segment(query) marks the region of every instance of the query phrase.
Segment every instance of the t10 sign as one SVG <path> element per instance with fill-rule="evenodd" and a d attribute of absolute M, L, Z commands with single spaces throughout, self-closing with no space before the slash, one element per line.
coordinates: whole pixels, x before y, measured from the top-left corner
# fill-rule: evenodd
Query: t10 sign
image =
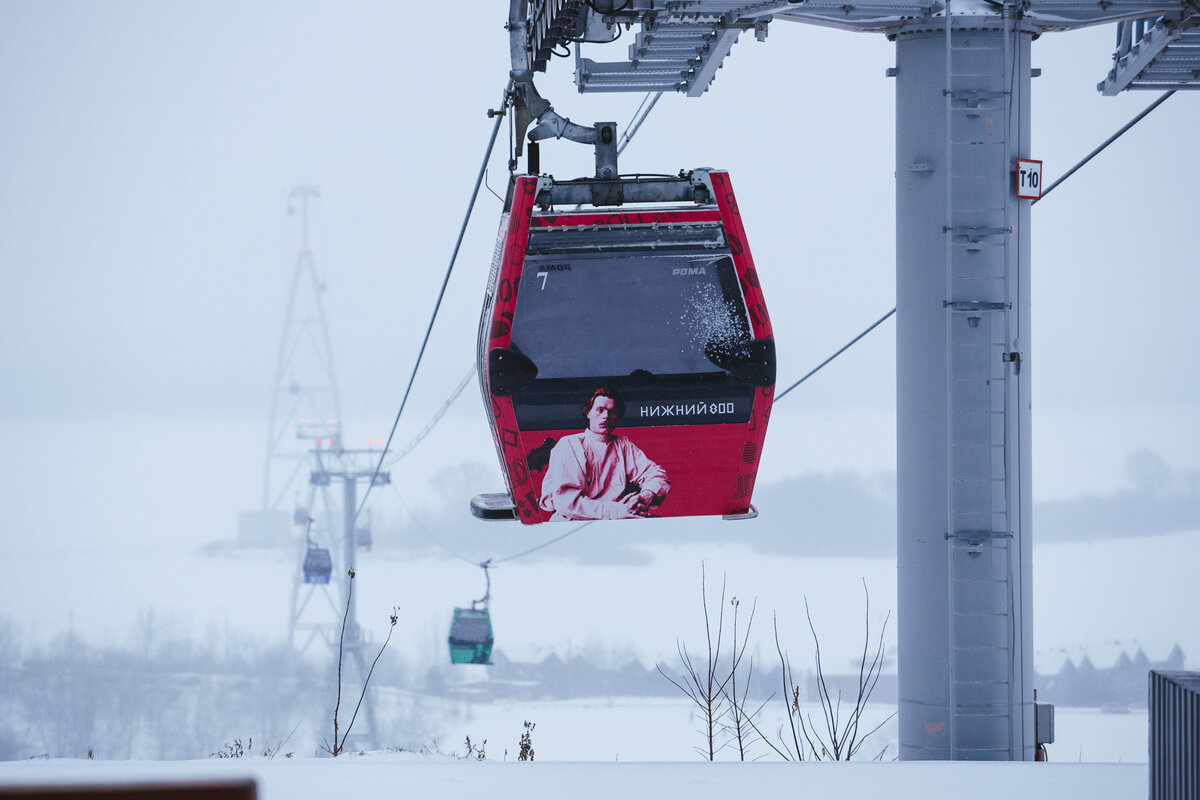
<path fill-rule="evenodd" d="M 1018 198 L 1035 200 L 1040 199 L 1042 190 L 1042 160 L 1016 159 L 1016 193 Z"/>

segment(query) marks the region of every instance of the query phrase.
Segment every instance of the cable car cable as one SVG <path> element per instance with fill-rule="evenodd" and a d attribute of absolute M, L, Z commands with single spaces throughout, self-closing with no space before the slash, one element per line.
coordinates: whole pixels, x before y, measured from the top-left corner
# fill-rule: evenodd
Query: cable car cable
<path fill-rule="evenodd" d="M 422 430 L 402 449 L 396 452 L 383 466 L 390 467 L 412 451 L 434 428 L 449 408 L 457 399 L 466 386 L 476 374 L 476 367 L 473 363 L 463 378 Z"/>
<path fill-rule="evenodd" d="M 474 186 L 470 199 L 436 302 L 415 363 L 398 411 L 375 469 L 353 518 L 356 522 L 367 501 L 378 476 L 408 399 L 427 345 L 450 278 L 476 201 L 503 117 L 507 115 L 506 111 L 514 81 L 510 78 L 505 91 L 501 108 L 497 113 L 490 110 L 488 114 L 496 118 Z"/>
<path fill-rule="evenodd" d="M 1168 90 L 1069 170 L 1044 189 L 1039 199 L 1044 198 L 1054 189 L 1114 142 L 1174 94 L 1176 90 Z M 778 402 L 784 396 L 825 366 L 897 311 L 894 308 L 824 361 L 781 393 L 775 396 L 774 402 Z M 1039 201 L 1033 200 L 1031 205 Z"/>
<path fill-rule="evenodd" d="M 628 123 L 617 149 L 618 156 L 622 153 L 664 93 L 660 91 L 656 93 L 648 93 Z M 645 107 L 648 99 L 649 106 Z M 652 94 L 654 99 L 650 100 Z"/>
<path fill-rule="evenodd" d="M 884 315 L 813 369 L 782 392 L 776 395 L 773 402 L 777 402 L 794 389 L 828 364 L 873 330 L 896 312 L 895 307 Z"/>
<path fill-rule="evenodd" d="M 395 484 L 389 484 L 395 492 L 399 501 L 411 519 L 424 534 L 428 538 L 452 556 L 466 563 L 474 565 L 479 563 L 463 556 L 443 543 L 428 530 L 407 504 Z"/>
<path fill-rule="evenodd" d="M 408 506 L 395 484 L 389 484 L 396 494 L 399 501 L 409 515 L 412 520 L 424 534 L 428 538 L 452 556 L 466 563 L 476 566 L 480 566 L 481 562 L 467 558 L 446 545 L 433 535 Z M 589 526 L 595 520 L 585 522 L 558 536 L 527 550 L 502 558 L 490 558 L 485 561 L 493 565 L 510 561 L 523 557 L 560 541 Z"/>
<path fill-rule="evenodd" d="M 1037 202 L 1078 170 L 1114 142 L 1175 93 L 1176 90 L 1172 89 L 1167 91 L 1115 133 L 1111 136 L 1063 175 L 1042 191 L 1041 197 L 1032 201 L 1031 205 Z"/>
<path fill-rule="evenodd" d="M 572 534 L 576 534 L 593 523 L 596 519 L 589 519 L 589 521 L 573 528 L 547 542 L 543 542 L 537 547 L 531 547 L 526 551 L 501 559 L 492 559 L 492 564 L 504 564 L 505 562 L 524 557 L 529 554 L 538 552 L 541 548 L 550 547 L 553 543 L 562 541 Z"/>

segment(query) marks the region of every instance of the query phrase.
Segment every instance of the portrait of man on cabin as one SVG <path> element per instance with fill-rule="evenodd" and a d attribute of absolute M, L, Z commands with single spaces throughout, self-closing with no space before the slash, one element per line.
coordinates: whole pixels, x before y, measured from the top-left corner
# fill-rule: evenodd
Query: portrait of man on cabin
<path fill-rule="evenodd" d="M 593 392 L 581 409 L 588 425 L 582 433 L 565 436 L 554 445 L 543 481 L 540 499 L 540 508 L 553 513 L 552 519 L 585 520 L 627 519 L 651 516 L 670 491 L 670 482 L 664 469 L 648 458 L 642 450 L 626 437 L 614 432 L 624 412 L 624 403 L 616 389 L 601 387 Z"/>

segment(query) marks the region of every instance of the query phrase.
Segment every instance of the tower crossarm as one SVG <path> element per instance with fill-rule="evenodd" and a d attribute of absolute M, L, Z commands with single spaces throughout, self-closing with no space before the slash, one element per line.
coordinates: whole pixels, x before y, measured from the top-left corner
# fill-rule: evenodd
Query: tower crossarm
<path fill-rule="evenodd" d="M 545 71 L 554 54 L 574 47 L 575 81 L 580 92 L 676 92 L 695 97 L 706 93 L 742 32 L 753 32 L 757 41 L 765 41 L 771 22 L 788 21 L 858 32 L 877 32 L 892 36 L 944 20 L 945 0 L 810 0 L 762 2 L 727 0 L 629 0 L 622 2 L 569 0 L 513 0 L 514 4 L 528 4 L 523 36 L 514 45 L 514 64 L 523 64 L 532 72 Z M 987 0 L 952 0 L 952 13 L 957 21 L 1006 15 L 1021 17 L 1023 29 L 1039 32 L 1062 31 L 1111 23 L 1120 23 L 1113 68 L 1100 90 L 1109 95 L 1126 88 L 1195 88 L 1200 85 L 1200 12 L 1184 0 L 1021 0 L 1012 3 Z"/>
<path fill-rule="evenodd" d="M 1103 2 L 1092 0 L 1028 0 L 1024 2 L 1001 3 L 988 0 L 956 0 L 951 4 L 955 19 L 975 17 L 996 17 L 1004 13 L 1020 16 L 1024 23 L 1044 32 L 1067 30 L 1173 12 L 1178 14 L 1186 5 L 1179 0 L 1156 2 L 1152 0 L 1114 0 Z M 855 31 L 892 33 L 916 23 L 944 18 L 944 2 L 918 3 L 911 0 L 868 0 L 864 2 L 848 2 L 844 0 L 805 0 L 773 15 L 775 19 L 821 25 Z"/>
<path fill-rule="evenodd" d="M 1200 89 L 1200 10 L 1191 7 L 1187 13 L 1177 10 L 1159 15 L 1122 20 L 1118 24 L 1112 68 L 1096 88 L 1103 94 L 1109 96 L 1131 89 L 1158 90 Z"/>

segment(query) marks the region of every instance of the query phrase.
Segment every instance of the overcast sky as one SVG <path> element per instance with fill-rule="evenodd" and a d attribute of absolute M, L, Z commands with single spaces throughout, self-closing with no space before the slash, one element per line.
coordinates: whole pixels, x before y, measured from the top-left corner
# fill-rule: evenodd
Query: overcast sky
<path fill-rule="evenodd" d="M 345 419 L 353 436 L 382 437 L 397 408 L 462 218 L 508 68 L 504 2 L 455 4 L 453 14 L 397 2 L 0 2 L 0 411 L 10 430 L 62 421 L 246 422 L 264 428 L 299 222 L 285 213 L 290 184 L 318 184 L 323 196 L 312 204 L 311 241 L 322 278 Z M 1150 446 L 1177 467 L 1200 467 L 1200 317 L 1194 310 L 1200 287 L 1193 238 L 1200 151 L 1190 143 L 1200 120 L 1200 98 L 1181 92 L 1033 210 L 1034 482 L 1067 493 L 1113 484 L 1130 449 Z M 775 323 L 782 383 L 790 383 L 894 305 L 894 88 L 884 69 L 894 64 L 894 46 L 881 37 L 776 22 L 765 44 L 743 35 L 704 98 L 665 97 L 622 158 L 621 171 L 671 172 L 700 165 L 729 168 Z M 777 415 L 775 452 L 802 451 L 792 468 L 893 468 L 894 330 L 891 321 L 782 404 Z M 1140 92 L 1104 99 L 1094 89 L 1109 67 L 1113 28 L 1046 35 L 1034 44 L 1033 156 L 1055 178 L 1157 96 Z M 481 197 L 398 442 L 419 429 L 473 361 L 476 323 L 501 204 L 486 191 Z M 561 112 L 581 122 L 612 119 L 625 126 L 641 95 L 579 95 L 563 60 L 538 84 Z M 543 146 L 543 169 L 565 178 L 590 172 L 591 152 L 565 142 Z M 446 457 L 491 460 L 491 442 L 473 432 Z M 19 460 L 45 473 L 64 456 L 28 443 Z M 483 433 L 481 407 L 472 386 L 454 414 Z M 262 463 L 261 437 L 231 451 L 249 475 Z M 490 184 L 502 194 L 506 159 L 501 145 L 491 159 Z M 599 59 L 620 58 L 624 42 L 585 54 Z"/>

